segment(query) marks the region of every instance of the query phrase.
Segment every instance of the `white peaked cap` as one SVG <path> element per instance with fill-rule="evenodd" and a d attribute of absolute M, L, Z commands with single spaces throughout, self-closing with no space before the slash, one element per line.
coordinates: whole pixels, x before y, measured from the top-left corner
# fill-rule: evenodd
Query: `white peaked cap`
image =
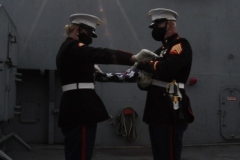
<path fill-rule="evenodd" d="M 176 21 L 178 17 L 178 13 L 172 10 L 163 8 L 155 8 L 157 9 L 153 9 L 149 11 L 149 16 L 151 16 L 152 21 L 153 21 L 161 19 L 173 20 Z"/>
<path fill-rule="evenodd" d="M 92 15 L 79 13 L 75 13 L 77 14 L 72 14 L 70 17 L 70 19 L 71 23 L 76 24 L 84 24 L 88 26 L 94 28 L 92 29 L 96 29 L 97 25 L 100 25 L 101 23 L 100 19 L 97 17 Z"/>

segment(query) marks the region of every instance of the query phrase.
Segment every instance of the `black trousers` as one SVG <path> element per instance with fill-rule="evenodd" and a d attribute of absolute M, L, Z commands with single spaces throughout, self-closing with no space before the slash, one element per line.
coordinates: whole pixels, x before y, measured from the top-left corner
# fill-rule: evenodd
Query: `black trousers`
<path fill-rule="evenodd" d="M 97 124 L 93 125 L 80 125 L 75 127 L 67 128 L 61 128 L 63 133 L 65 137 L 65 159 L 68 160 L 91 160 L 92 155 L 94 147 L 96 134 L 97 126 Z"/>
<path fill-rule="evenodd" d="M 183 135 L 188 126 L 187 124 L 185 125 L 178 125 L 177 126 L 173 125 L 149 125 L 149 132 L 150 136 L 151 144 L 153 155 L 154 160 L 181 160 L 182 144 Z"/>

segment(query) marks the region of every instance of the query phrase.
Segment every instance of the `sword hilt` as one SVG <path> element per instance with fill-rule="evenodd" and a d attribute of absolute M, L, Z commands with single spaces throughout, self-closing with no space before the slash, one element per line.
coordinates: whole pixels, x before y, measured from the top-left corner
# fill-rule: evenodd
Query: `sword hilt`
<path fill-rule="evenodd" d="M 173 81 L 167 84 L 166 91 L 169 93 L 168 89 L 170 89 L 170 85 L 173 85 L 173 92 L 172 99 L 174 103 L 177 103 L 179 101 L 178 98 L 182 98 L 178 95 L 179 86 L 178 88 L 178 82 L 177 84 L 176 80 L 173 80 Z"/>

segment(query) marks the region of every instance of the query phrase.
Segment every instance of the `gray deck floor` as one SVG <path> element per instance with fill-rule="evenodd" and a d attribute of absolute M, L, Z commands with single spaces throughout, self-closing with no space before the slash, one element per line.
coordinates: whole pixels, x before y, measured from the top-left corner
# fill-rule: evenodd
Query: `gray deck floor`
<path fill-rule="evenodd" d="M 215 145 L 193 146 L 184 146 L 182 154 L 182 160 L 240 160 L 240 144 L 226 144 L 222 145 Z M 151 149 L 148 147 L 132 147 L 130 148 L 95 148 L 94 153 L 92 160 L 152 160 Z M 64 151 L 62 145 L 30 145 L 33 149 L 30 151 L 11 151 L 6 154 L 14 160 L 64 160 Z"/>

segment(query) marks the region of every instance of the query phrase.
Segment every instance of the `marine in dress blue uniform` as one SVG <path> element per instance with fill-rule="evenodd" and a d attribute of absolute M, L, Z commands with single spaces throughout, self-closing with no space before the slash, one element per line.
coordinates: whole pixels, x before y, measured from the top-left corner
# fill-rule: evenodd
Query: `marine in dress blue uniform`
<path fill-rule="evenodd" d="M 140 89 L 147 91 L 147 98 L 143 117 L 143 121 L 149 125 L 149 132 L 154 160 L 181 160 L 182 142 L 184 132 L 187 128 L 188 124 L 192 122 L 194 118 L 191 108 L 189 99 L 185 92 L 185 85 L 190 73 L 192 62 L 192 49 L 187 39 L 179 37 L 176 31 L 176 22 L 178 15 L 175 11 L 163 8 L 149 10 L 149 15 L 151 16 L 152 22 L 149 27 L 152 29 L 152 36 L 154 40 L 162 42 L 162 46 L 154 52 L 161 57 L 156 60 L 138 63 L 137 68 L 147 73 L 150 73 L 152 77 L 150 85 L 144 88 L 139 85 Z M 170 95 L 170 91 L 172 87 L 172 92 Z M 168 86 L 174 86 L 169 88 Z"/>
<path fill-rule="evenodd" d="M 65 137 L 65 154 L 66 160 L 89 160 L 91 159 L 94 146 L 97 127 L 97 123 L 107 120 L 109 116 L 103 103 L 99 96 L 96 93 L 94 89 L 94 73 L 95 71 L 94 64 L 110 64 L 131 65 L 135 62 L 149 60 L 157 56 L 156 54 L 145 49 L 141 50 L 138 54 L 134 55 L 130 53 L 122 51 L 103 48 L 96 48 L 89 46 L 92 42 L 92 38 L 96 38 L 97 36 L 95 32 L 96 27 L 100 24 L 100 19 L 96 16 L 85 14 L 73 14 L 70 17 L 71 24 L 67 26 L 69 30 L 68 36 L 62 44 L 57 55 L 56 60 L 57 69 L 60 79 L 62 85 L 63 93 L 60 104 L 59 125 Z"/>

